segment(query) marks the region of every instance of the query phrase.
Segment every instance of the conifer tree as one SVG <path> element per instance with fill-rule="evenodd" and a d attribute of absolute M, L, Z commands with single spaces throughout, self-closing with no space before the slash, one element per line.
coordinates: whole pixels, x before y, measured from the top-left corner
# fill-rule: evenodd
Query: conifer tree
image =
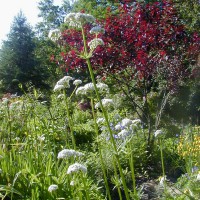
<path fill-rule="evenodd" d="M 44 84 L 42 76 L 45 75 L 45 71 L 37 68 L 39 64 L 36 59 L 34 52 L 36 47 L 34 33 L 21 10 L 18 15 L 15 17 L 11 26 L 10 32 L 8 35 L 7 40 L 3 41 L 2 47 L 0 51 L 0 79 L 2 82 L 1 88 L 2 92 L 19 92 L 20 90 L 18 86 L 19 82 L 20 83 L 25 86 L 26 84 L 31 82 L 34 86 L 39 87 L 45 86 Z"/>

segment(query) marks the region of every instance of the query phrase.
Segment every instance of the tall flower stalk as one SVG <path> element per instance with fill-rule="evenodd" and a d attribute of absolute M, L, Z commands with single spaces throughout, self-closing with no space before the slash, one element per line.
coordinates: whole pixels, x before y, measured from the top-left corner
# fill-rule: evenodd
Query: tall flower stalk
<path fill-rule="evenodd" d="M 76 144 L 74 135 L 73 126 L 73 121 L 71 119 L 69 107 L 68 97 L 67 99 L 66 91 L 64 90 L 63 89 L 65 103 L 66 107 L 68 122 L 68 123 L 70 130 L 72 141 L 73 148 L 76 149 Z"/>
<path fill-rule="evenodd" d="M 101 150 L 101 148 L 98 148 L 100 157 L 101 165 L 103 173 L 105 183 L 107 195 L 108 195 L 108 199 L 111 200 L 111 196 L 109 187 L 107 179 L 106 171 L 104 161 L 103 163 L 103 158 Z M 97 139 L 98 146 L 99 145 L 98 132 L 98 127 L 95 113 L 94 106 L 94 100 L 92 97 L 91 99 L 92 113 L 94 121 L 95 126 L 95 130 Z"/>
<path fill-rule="evenodd" d="M 88 68 L 92 82 L 94 85 L 95 92 L 98 100 L 100 104 L 100 107 L 104 116 L 106 124 L 107 127 L 110 135 L 112 145 L 114 150 L 117 163 L 119 169 L 120 175 L 121 176 L 124 189 L 126 198 L 128 200 L 130 199 L 129 196 L 128 190 L 122 168 L 119 157 L 116 144 L 113 135 L 112 130 L 111 130 L 109 122 L 107 113 L 103 106 L 100 95 L 97 88 L 95 79 L 94 74 L 90 60 L 90 59 L 87 47 L 86 38 L 83 26 L 81 26 L 83 40 L 84 46 L 84 54 L 85 58 Z"/>
<path fill-rule="evenodd" d="M 163 146 L 162 139 L 160 135 L 164 133 L 160 130 L 157 130 L 154 134 L 155 137 L 158 137 L 159 146 L 160 150 L 161 161 L 162 173 L 162 177 L 160 181 L 161 185 L 163 185 L 165 194 L 166 192 L 166 179 L 165 170 L 164 161 L 163 150 Z"/>

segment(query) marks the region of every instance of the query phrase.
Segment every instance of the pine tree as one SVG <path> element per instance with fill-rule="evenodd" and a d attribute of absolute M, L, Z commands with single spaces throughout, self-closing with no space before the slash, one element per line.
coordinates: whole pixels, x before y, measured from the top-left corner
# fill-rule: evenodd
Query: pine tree
<path fill-rule="evenodd" d="M 44 75 L 44 70 L 37 68 L 38 64 L 34 54 L 35 47 L 36 47 L 34 34 L 23 13 L 20 11 L 18 15 L 14 18 L 7 40 L 3 41 L 2 47 L 0 51 L 0 79 L 3 83 L 1 87 L 2 92 L 20 92 L 18 85 L 20 83 L 25 86 L 26 84 L 30 82 L 37 87 L 44 86 L 44 82 L 42 81 L 42 77 L 40 77 Z"/>

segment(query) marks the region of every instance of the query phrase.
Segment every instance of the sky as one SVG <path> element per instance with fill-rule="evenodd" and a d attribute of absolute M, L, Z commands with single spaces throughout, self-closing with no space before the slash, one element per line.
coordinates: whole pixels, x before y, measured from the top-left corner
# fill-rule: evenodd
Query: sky
<path fill-rule="evenodd" d="M 10 31 L 10 28 L 15 16 L 19 13 L 19 12 L 21 9 L 27 19 L 27 22 L 32 26 L 33 26 L 38 22 L 40 21 L 40 18 L 38 18 L 39 10 L 37 7 L 38 3 L 41 0 L 0 0 L 0 45 L 1 47 L 2 40 L 6 40 L 7 36 L 7 35 Z M 54 4 L 57 5 L 61 4 L 62 0 L 54 0 Z"/>

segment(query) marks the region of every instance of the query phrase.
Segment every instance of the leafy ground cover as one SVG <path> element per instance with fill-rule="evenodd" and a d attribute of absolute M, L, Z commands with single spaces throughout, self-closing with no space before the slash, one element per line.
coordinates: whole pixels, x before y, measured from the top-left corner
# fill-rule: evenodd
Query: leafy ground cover
<path fill-rule="evenodd" d="M 172 137 L 165 129 L 157 130 L 154 135 L 154 144 L 150 155 L 148 151 L 148 143 L 147 139 L 148 129 L 144 128 L 141 120 L 134 117 L 123 105 L 123 97 L 109 93 L 109 87 L 105 84 L 98 81 L 97 86 L 103 98 L 102 102 L 106 110 L 112 135 L 110 135 L 106 121 L 94 92 L 94 85 L 90 83 L 80 86 L 74 86 L 68 76 L 60 81 L 67 80 L 69 87 L 74 88 L 72 94 L 66 94 L 64 90 L 57 90 L 57 85 L 49 103 L 39 100 L 42 94 L 35 90 L 20 97 L 12 96 L 1 99 L 1 128 L 0 171 L 1 181 L 0 190 L 2 199 L 128 199 L 199 199 L 200 181 L 199 167 L 200 163 L 199 146 L 199 127 L 184 127 Z M 84 108 L 80 104 L 80 100 L 87 96 L 91 101 L 91 107 Z M 125 197 L 124 186 L 127 190 L 128 197 Z M 121 167 L 122 174 L 120 174 L 119 167 Z M 80 80 L 73 83 L 81 83 Z M 121 176 L 124 176 L 124 184 Z"/>

